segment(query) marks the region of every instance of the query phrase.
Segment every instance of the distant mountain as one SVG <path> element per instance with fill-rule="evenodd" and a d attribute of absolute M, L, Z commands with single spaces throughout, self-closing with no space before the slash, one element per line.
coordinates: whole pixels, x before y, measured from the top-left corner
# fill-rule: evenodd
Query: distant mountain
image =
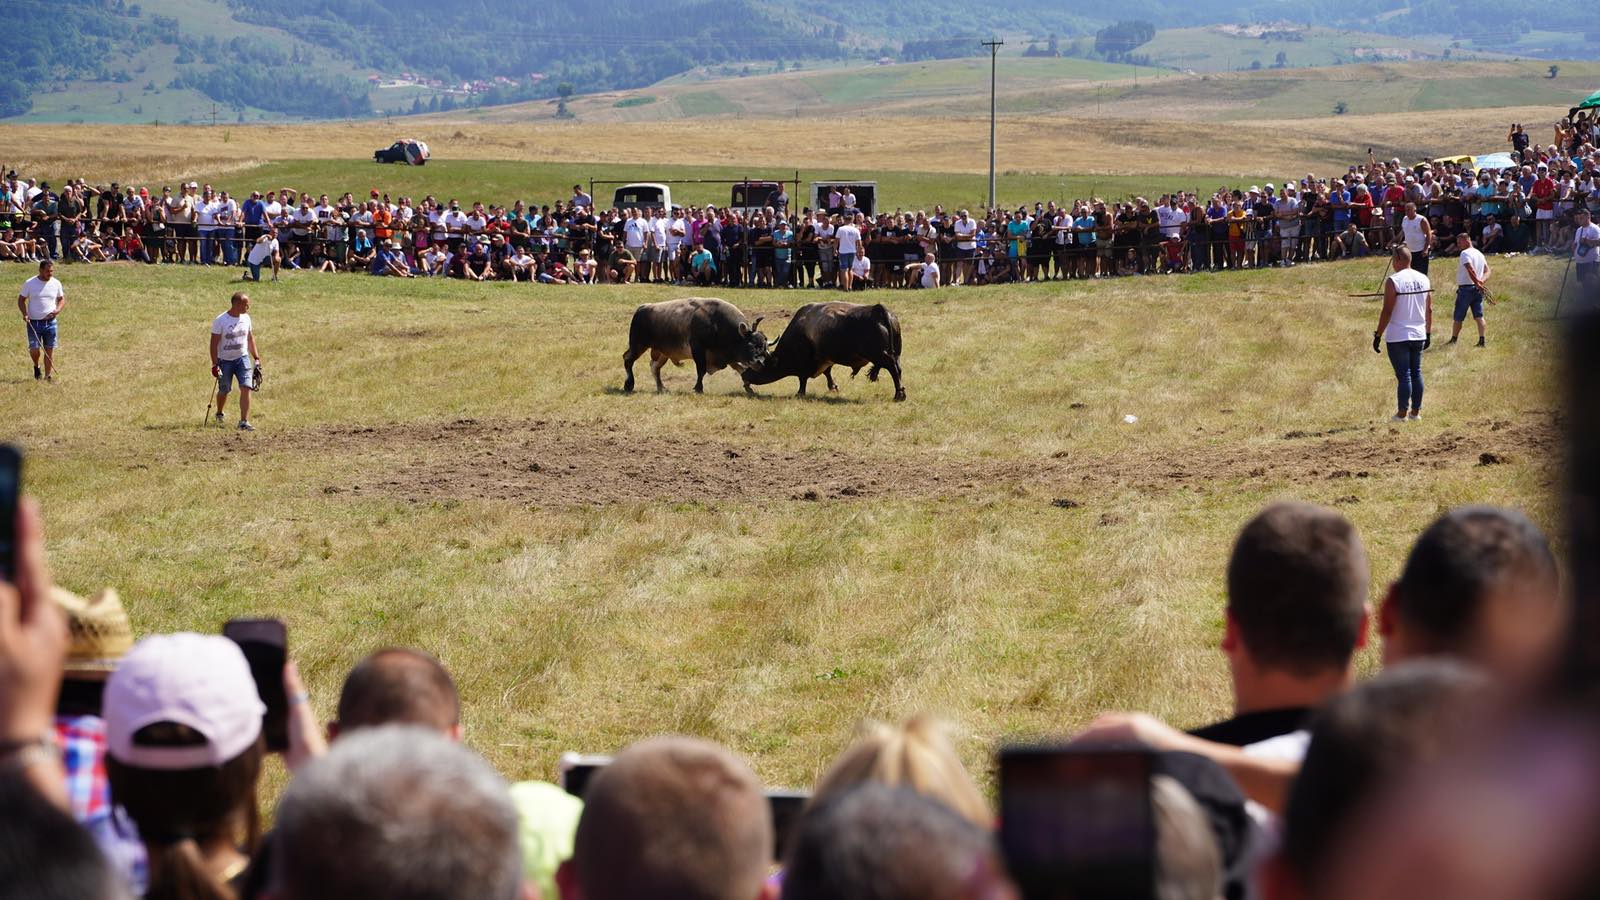
<path fill-rule="evenodd" d="M 0 0 L 0 10 L 15 21 L 42 23 L 14 44 L 0 76 L 0 118 L 27 114 L 36 119 L 113 121 L 328 118 L 431 111 L 643 86 L 700 67 L 726 71 L 793 60 L 914 59 L 979 55 L 978 39 L 996 34 L 1036 55 L 1057 53 L 1145 62 L 1163 58 L 1138 50 L 1154 29 L 1226 23 L 1283 23 L 1429 36 L 1465 49 L 1529 56 L 1600 58 L 1600 28 L 1584 0 L 1520 0 L 1486 14 L 1474 0 L 1128 0 L 1113 5 L 1069 6 L 1056 0 L 1001 0 L 976 6 L 968 0 L 815 0 L 799 5 L 762 0 L 294 0 Z M 1121 22 L 1109 40 L 1104 29 Z"/>

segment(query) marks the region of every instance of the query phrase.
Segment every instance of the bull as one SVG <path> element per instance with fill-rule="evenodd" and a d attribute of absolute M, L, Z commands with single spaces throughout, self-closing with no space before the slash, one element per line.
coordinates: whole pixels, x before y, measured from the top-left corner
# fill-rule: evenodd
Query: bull
<path fill-rule="evenodd" d="M 651 356 L 651 367 L 658 393 L 665 390 L 660 370 L 667 361 L 680 366 L 685 359 L 693 359 L 696 371 L 695 392 L 702 393 L 704 376 L 726 367 L 739 371 L 765 362 L 768 354 L 768 340 L 757 330 L 763 316 L 751 323 L 734 304 L 715 298 L 691 297 L 643 305 L 636 309 L 630 325 L 628 350 L 623 355 L 626 378 L 623 391 L 632 392 L 635 385 L 633 363 L 648 351 Z"/>
<path fill-rule="evenodd" d="M 844 302 L 806 304 L 796 312 L 765 360 L 747 366 L 741 373 L 746 391 L 754 396 L 753 385 L 767 384 L 790 376 L 799 380 L 798 396 L 805 396 L 807 380 L 825 376 L 830 390 L 838 390 L 831 374 L 832 365 L 849 366 L 853 377 L 862 367 L 871 366 L 868 379 L 876 382 L 880 371 L 888 371 L 895 384 L 894 400 L 902 401 L 907 397 L 901 382 L 901 333 L 898 319 L 881 304 L 868 306 Z"/>

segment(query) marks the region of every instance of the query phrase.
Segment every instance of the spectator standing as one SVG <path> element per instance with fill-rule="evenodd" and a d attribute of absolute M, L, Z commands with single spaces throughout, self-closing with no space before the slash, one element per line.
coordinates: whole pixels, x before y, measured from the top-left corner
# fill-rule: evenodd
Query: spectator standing
<path fill-rule="evenodd" d="M 28 279 L 21 287 L 17 302 L 27 329 L 29 351 L 33 362 L 35 380 L 53 381 L 55 351 L 58 345 L 58 318 L 66 302 L 64 289 L 60 281 L 54 277 L 54 263 L 48 257 L 39 262 L 37 275 Z M 43 367 L 41 371 L 41 350 L 43 357 Z"/>
<path fill-rule="evenodd" d="M 1483 307 L 1490 270 L 1484 254 L 1473 246 L 1471 238 L 1465 231 L 1457 235 L 1458 261 L 1456 280 L 1457 287 L 1450 344 L 1456 344 L 1468 311 L 1472 313 L 1478 332 L 1477 348 L 1486 347 L 1486 324 Z"/>
<path fill-rule="evenodd" d="M 135 823 L 149 855 L 149 879 L 145 898 L 232 897 L 260 838 L 256 792 L 264 750 L 260 738 L 264 711 L 249 666 L 237 645 L 222 636 L 173 634 L 146 638 L 133 647 L 107 682 L 104 701 L 107 741 L 107 772 L 113 800 Z"/>
<path fill-rule="evenodd" d="M 1280 191 L 1279 199 L 1273 203 L 1273 212 L 1280 240 L 1279 245 L 1280 258 L 1278 264 L 1288 268 L 1294 265 L 1300 237 L 1302 208 L 1294 186 L 1286 184 Z"/>
<path fill-rule="evenodd" d="M 1400 220 L 1399 227 L 1405 248 L 1409 251 L 1411 267 L 1417 272 L 1425 276 L 1428 272 L 1428 259 L 1433 247 L 1434 236 L 1432 227 L 1428 219 L 1418 213 L 1418 207 L 1416 201 L 1407 201 L 1404 206 L 1404 214 Z"/>
<path fill-rule="evenodd" d="M 232 294 L 230 309 L 218 315 L 211 324 L 210 353 L 213 377 L 217 379 L 217 408 L 215 419 L 219 425 L 223 423 L 226 400 L 235 381 L 240 389 L 240 416 L 237 428 L 242 431 L 254 431 L 249 419 L 251 396 L 254 388 L 253 371 L 260 363 L 251 317 L 249 316 L 250 298 L 243 291 Z"/>
<path fill-rule="evenodd" d="M 1600 303 L 1600 226 L 1592 222 L 1592 214 L 1587 207 L 1578 207 L 1574 216 L 1576 228 L 1573 241 L 1572 258 L 1581 297 L 1590 304 Z"/>
<path fill-rule="evenodd" d="M 1387 341 L 1388 355 L 1397 379 L 1397 411 L 1391 422 L 1419 421 L 1423 394 L 1422 355 L 1431 342 L 1432 320 L 1432 290 L 1427 276 L 1412 267 L 1412 254 L 1405 246 L 1397 246 L 1393 252 L 1392 263 L 1395 270 L 1385 281 L 1383 306 L 1372 343 L 1374 352 L 1380 352 L 1380 341 Z M 1408 203 L 1408 215 L 1414 215 L 1414 207 Z"/>
<path fill-rule="evenodd" d="M 1354 683 L 1354 653 L 1365 645 L 1369 614 L 1366 601 L 1369 573 L 1364 547 L 1349 521 L 1333 510 L 1295 501 L 1270 504 L 1239 531 L 1226 569 L 1227 599 L 1221 648 L 1228 659 L 1234 695 L 1234 716 L 1190 733 L 1206 740 L 1296 758 L 1303 752 L 1307 722 L 1317 706 Z M 1289 735 L 1289 743 L 1267 744 Z"/>
<path fill-rule="evenodd" d="M 837 227 L 835 234 L 838 250 L 838 263 L 841 289 L 848 291 L 852 290 L 855 277 L 854 264 L 858 256 L 864 257 L 860 224 L 863 218 L 857 213 L 853 219 L 846 221 Z"/>

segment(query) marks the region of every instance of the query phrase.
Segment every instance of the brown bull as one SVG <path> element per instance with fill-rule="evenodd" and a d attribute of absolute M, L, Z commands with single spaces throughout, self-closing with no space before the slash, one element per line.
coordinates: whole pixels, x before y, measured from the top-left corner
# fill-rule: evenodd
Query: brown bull
<path fill-rule="evenodd" d="M 696 370 L 695 392 L 703 392 L 703 380 L 706 375 L 728 366 L 740 371 L 765 361 L 768 353 L 767 339 L 757 330 L 762 317 L 750 322 L 734 304 L 715 298 L 691 297 L 643 305 L 636 309 L 630 327 L 628 350 L 623 355 L 626 378 L 623 390 L 630 393 L 635 387 L 633 363 L 647 351 L 651 354 L 651 366 L 658 392 L 665 390 L 661 377 L 661 368 L 668 361 L 680 366 L 685 359 L 693 359 Z"/>

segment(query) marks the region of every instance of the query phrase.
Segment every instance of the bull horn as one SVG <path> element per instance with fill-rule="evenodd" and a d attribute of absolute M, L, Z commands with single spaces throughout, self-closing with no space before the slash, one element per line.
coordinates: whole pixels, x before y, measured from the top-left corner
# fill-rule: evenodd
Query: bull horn
<path fill-rule="evenodd" d="M 768 347 L 769 351 L 776 348 L 779 342 L 780 338 L 774 338 L 769 342 Z"/>
<path fill-rule="evenodd" d="M 757 316 L 753 322 L 749 326 L 751 331 L 756 331 L 763 320 L 765 316 Z"/>

